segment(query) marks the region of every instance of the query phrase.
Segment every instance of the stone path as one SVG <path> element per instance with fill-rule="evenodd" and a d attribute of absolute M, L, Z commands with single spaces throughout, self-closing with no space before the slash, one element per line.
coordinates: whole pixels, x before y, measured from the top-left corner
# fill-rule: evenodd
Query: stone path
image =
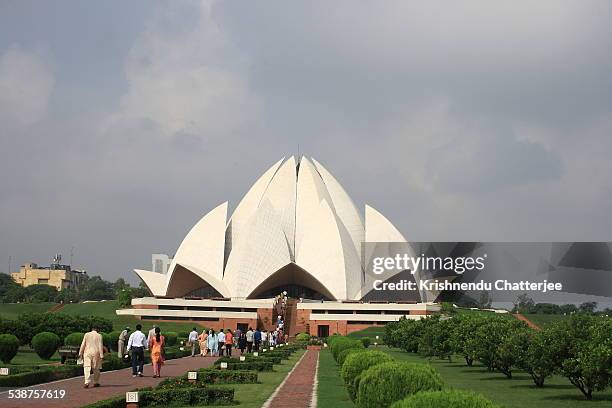
<path fill-rule="evenodd" d="M 276 408 L 305 408 L 316 407 L 316 385 L 319 350 L 307 350 L 303 356 L 270 398 L 264 405 L 263 408 L 271 407 Z"/>
<path fill-rule="evenodd" d="M 145 376 L 141 378 L 132 378 L 131 368 L 101 373 L 101 387 L 84 389 L 82 376 L 23 388 L 21 389 L 56 390 L 66 390 L 66 397 L 62 399 L 9 399 L 8 391 L 0 392 L 0 408 L 20 408 L 33 407 L 56 408 L 76 408 L 115 396 L 122 395 L 137 388 L 156 386 L 163 378 L 180 376 L 191 370 L 211 366 L 217 358 L 213 357 L 185 357 L 179 359 L 167 360 L 162 369 L 162 379 L 152 377 L 152 368 L 150 364 L 146 365 L 144 371 Z"/>

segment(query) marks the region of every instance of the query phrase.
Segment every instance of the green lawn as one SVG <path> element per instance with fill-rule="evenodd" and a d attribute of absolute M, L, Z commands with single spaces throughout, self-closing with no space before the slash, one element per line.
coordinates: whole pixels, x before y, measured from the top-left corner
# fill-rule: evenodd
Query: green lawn
<path fill-rule="evenodd" d="M 233 388 L 235 390 L 234 399 L 238 402 L 240 407 L 253 408 L 260 408 L 283 380 L 299 359 L 304 354 L 305 350 L 299 350 L 292 354 L 290 358 L 282 361 L 281 365 L 274 365 L 274 371 L 270 372 L 262 372 L 258 373 L 258 377 L 259 383 L 255 384 L 243 384 L 217 385 L 221 387 Z"/>
<path fill-rule="evenodd" d="M 44 312 L 48 311 L 51 307 L 55 306 L 55 303 L 35 303 L 31 304 L 25 303 L 8 303 L 0 305 L 0 317 L 6 319 L 10 319 L 12 320 L 17 318 L 19 314 L 30 312 Z"/>
<path fill-rule="evenodd" d="M 44 360 L 39 357 L 34 350 L 28 347 L 22 346 L 19 350 L 17 354 L 12 360 L 8 366 L 30 366 L 51 364 L 59 362 L 60 360 L 59 354 L 56 352 L 53 357 L 49 360 Z"/>
<path fill-rule="evenodd" d="M 364 337 L 369 337 L 372 343 L 377 342 L 380 344 L 382 342 L 382 338 L 385 332 L 385 326 L 373 326 L 362 330 L 351 333 L 346 337 L 357 339 Z M 378 340 L 376 340 L 376 335 L 380 336 Z"/>
<path fill-rule="evenodd" d="M 507 408 L 537 408 L 544 407 L 549 408 L 612 407 L 612 389 L 602 392 L 595 392 L 592 401 L 586 401 L 579 390 L 575 387 L 564 377 L 555 377 L 547 379 L 544 388 L 536 388 L 531 378 L 527 373 L 519 371 L 513 372 L 513 379 L 507 379 L 503 374 L 496 372 L 487 372 L 483 366 L 475 362 L 473 367 L 467 367 L 463 361 L 458 357 L 451 363 L 445 360 L 428 360 L 416 354 L 406 352 L 396 349 L 381 349 L 387 351 L 394 359 L 412 362 L 429 363 L 439 372 L 444 379 L 448 387 L 471 390 L 484 395 L 495 402 Z"/>
<path fill-rule="evenodd" d="M 525 314 L 524 316 L 534 323 L 540 327 L 544 327 L 552 323 L 558 322 L 567 319 L 569 316 L 550 314 Z"/>
<path fill-rule="evenodd" d="M 321 350 L 319 356 L 318 379 L 317 406 L 321 408 L 333 407 L 342 408 L 354 407 L 353 403 L 350 399 L 343 381 L 339 375 L 339 368 L 333 358 L 329 350 Z"/>

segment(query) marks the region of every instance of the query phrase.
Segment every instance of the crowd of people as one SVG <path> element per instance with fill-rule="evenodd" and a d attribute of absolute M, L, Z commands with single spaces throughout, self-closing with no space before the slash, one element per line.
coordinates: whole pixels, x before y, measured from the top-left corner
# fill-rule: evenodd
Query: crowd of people
<path fill-rule="evenodd" d="M 213 357 L 226 356 L 232 357 L 232 349 L 239 349 L 241 354 L 256 352 L 264 348 L 288 342 L 288 335 L 285 331 L 285 323 L 284 318 L 287 305 L 287 291 L 275 297 L 274 309 L 277 316 L 274 330 L 270 331 L 250 327 L 245 331 L 241 330 L 221 329 L 217 332 L 213 329 L 203 329 L 201 333 L 194 326 L 188 337 L 186 346 L 191 347 L 191 356 Z M 142 324 L 136 324 L 136 330 L 130 333 L 130 328 L 126 327 L 120 334 L 118 340 L 118 357 L 126 361 L 131 360 L 133 377 L 143 377 L 146 350 L 150 351 L 154 379 L 161 376 L 161 369 L 164 363 L 166 342 L 159 326 L 153 326 L 146 335 L 142 332 Z M 79 352 L 79 359 L 84 365 L 84 387 L 89 388 L 93 380 L 93 387 L 99 387 L 100 371 L 105 350 L 102 336 L 99 332 L 99 328 L 93 327 L 91 331 L 84 335 Z"/>

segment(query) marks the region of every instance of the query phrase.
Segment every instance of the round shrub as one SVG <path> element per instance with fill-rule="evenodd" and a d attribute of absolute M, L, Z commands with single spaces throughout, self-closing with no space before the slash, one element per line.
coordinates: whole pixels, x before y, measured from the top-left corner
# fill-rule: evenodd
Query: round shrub
<path fill-rule="evenodd" d="M 401 362 L 386 362 L 371 367 L 362 373 L 359 382 L 357 393 L 357 406 L 361 408 L 379 408 L 388 407 L 394 402 L 421 391 L 436 391 L 442 389 L 443 381 L 439 374 L 430 365 Z"/>
<path fill-rule="evenodd" d="M 165 338 L 165 342 L 167 346 L 173 346 L 177 344 L 178 336 L 179 335 L 175 332 L 164 332 L 166 333 L 162 333 Z"/>
<path fill-rule="evenodd" d="M 342 338 L 335 339 L 332 344 L 331 349 L 334 360 L 338 361 L 338 357 L 340 353 L 344 350 L 348 349 L 363 348 L 363 344 L 360 341 L 351 339 L 346 337 L 340 337 Z"/>
<path fill-rule="evenodd" d="M 85 333 L 76 332 L 68 335 L 64 338 L 64 345 L 67 346 L 80 346 L 83 340 L 84 334 Z"/>
<path fill-rule="evenodd" d="M 353 348 L 351 349 L 346 349 L 341 352 L 338 356 L 338 358 L 337 362 L 339 366 L 343 365 L 348 355 L 354 353 L 367 351 L 365 349 L 357 348 Z"/>
<path fill-rule="evenodd" d="M 357 378 L 362 372 L 375 365 L 393 361 L 393 359 L 387 354 L 381 351 L 375 350 L 363 350 L 362 352 L 356 353 L 349 353 L 346 357 L 340 371 L 341 376 L 347 386 L 350 397 L 354 400 L 356 396 L 358 382 L 355 382 Z"/>
<path fill-rule="evenodd" d="M 336 339 L 342 338 L 346 338 L 343 336 L 341 336 L 337 334 L 333 334 L 335 335 L 329 336 L 326 338 L 326 342 L 330 348 L 332 347 L 333 343 Z"/>
<path fill-rule="evenodd" d="M 371 339 L 368 337 L 362 337 L 360 340 L 364 347 L 367 348 L 368 348 L 371 343 Z"/>
<path fill-rule="evenodd" d="M 310 339 L 310 335 L 307 333 L 298 333 L 295 338 L 297 342 L 298 341 L 309 341 Z"/>
<path fill-rule="evenodd" d="M 420 392 L 405 399 L 394 403 L 390 408 L 498 408 L 500 407 L 483 396 L 472 392 L 459 390 L 445 390 L 443 391 L 432 391 Z"/>
<path fill-rule="evenodd" d="M 61 339 L 56 334 L 49 332 L 42 332 L 35 335 L 32 339 L 31 344 L 37 354 L 41 358 L 45 360 L 49 360 L 57 350 L 61 344 Z"/>
<path fill-rule="evenodd" d="M 8 365 L 17 353 L 20 343 L 19 339 L 15 335 L 11 334 L 0 334 L 0 360 L 4 363 Z"/>
<path fill-rule="evenodd" d="M 109 338 L 110 346 L 111 351 L 118 351 L 118 342 L 121 331 L 113 331 L 108 334 Z"/>

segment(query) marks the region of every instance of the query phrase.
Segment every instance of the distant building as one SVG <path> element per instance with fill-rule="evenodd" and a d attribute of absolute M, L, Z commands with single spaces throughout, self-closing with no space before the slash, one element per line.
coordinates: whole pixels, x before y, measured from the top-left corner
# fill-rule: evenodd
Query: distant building
<path fill-rule="evenodd" d="M 168 270 L 171 264 L 172 260 L 167 254 L 156 253 L 158 254 L 152 254 L 152 271 L 165 274 Z"/>
<path fill-rule="evenodd" d="M 35 263 L 26 263 L 20 267 L 20 271 L 11 273 L 13 280 L 24 287 L 37 284 L 44 284 L 56 287 L 58 291 L 64 289 L 78 287 L 87 277 L 86 271 L 73 269 L 68 265 L 54 264 L 47 267 L 39 266 Z"/>

